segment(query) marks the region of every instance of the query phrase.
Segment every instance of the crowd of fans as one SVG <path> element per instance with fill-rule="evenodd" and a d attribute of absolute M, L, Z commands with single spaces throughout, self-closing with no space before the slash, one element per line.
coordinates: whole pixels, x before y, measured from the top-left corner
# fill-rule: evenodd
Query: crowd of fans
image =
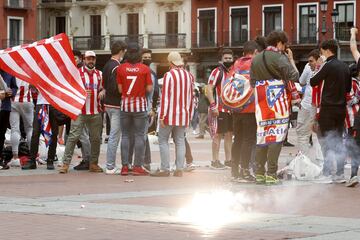
<path fill-rule="evenodd" d="M 242 56 L 236 60 L 231 49 L 222 49 L 219 65 L 211 72 L 207 84 L 199 84 L 188 70 L 180 53 L 171 51 L 167 57 L 170 70 L 164 74 L 160 85 L 155 72 L 151 70 L 152 52 L 148 49 L 142 49 L 135 43 L 114 42 L 111 48 L 111 57 L 100 72 L 96 67 L 96 53 L 90 50 L 82 54 L 78 51 L 73 51 L 80 76 L 87 94 L 86 102 L 80 114 L 75 121 L 52 107 L 34 87 L 2 71 L 0 85 L 1 110 L 0 115 L 0 140 L 1 168 L 5 170 L 12 166 L 21 166 L 22 170 L 37 169 L 40 136 L 50 132 L 46 165 L 48 170 L 55 170 L 54 162 L 59 160 L 62 164 L 58 171 L 63 174 L 68 173 L 75 147 L 81 147 L 83 160 L 73 169 L 124 175 L 166 177 L 171 175 L 169 141 L 173 139 L 176 150 L 174 176 L 181 177 L 184 170 L 194 171 L 190 146 L 186 138 L 187 128 L 191 126 L 198 139 L 204 139 L 208 130 L 212 140 L 212 158 L 210 167 L 214 169 L 230 168 L 233 181 L 271 185 L 279 183 L 278 162 L 282 146 L 292 146 L 287 139 L 289 127 L 296 120 L 297 145 L 301 153 L 317 163 L 323 161 L 321 178 L 345 184 L 344 165 L 351 158 L 351 176 L 345 185 L 352 187 L 359 183 L 357 177 L 360 154 L 360 118 L 358 114 L 360 93 L 359 76 L 359 53 L 356 42 L 357 28 L 352 28 L 350 46 L 355 62 L 349 66 L 337 58 L 338 43 L 334 40 L 326 40 L 308 54 L 308 61 L 301 75 L 296 67 L 293 54 L 289 47 L 287 34 L 282 31 L 273 31 L 267 36 L 244 43 Z M 157 133 L 161 162 L 159 170 L 151 171 L 151 154 L 148 134 L 151 130 Z M 104 118 L 107 123 L 107 149 L 105 170 L 98 165 Z M 11 129 L 11 150 L 3 145 L 7 128 Z M 66 145 L 62 159 L 57 159 L 56 151 L 58 143 Z M 49 118 L 50 128 L 46 130 L 38 117 L 44 115 Z M 225 160 L 220 162 L 220 139 L 224 139 Z M 116 165 L 117 150 L 120 144 L 121 153 L 121 168 Z M 320 154 L 310 154 L 310 145 L 319 145 Z M 318 136 L 313 139 L 313 132 Z"/>

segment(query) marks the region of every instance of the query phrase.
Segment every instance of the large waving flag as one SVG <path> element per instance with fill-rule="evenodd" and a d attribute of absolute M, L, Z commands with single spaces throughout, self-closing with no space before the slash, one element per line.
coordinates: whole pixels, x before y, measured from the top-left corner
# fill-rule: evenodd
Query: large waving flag
<path fill-rule="evenodd" d="M 0 68 L 12 75 L 29 83 L 35 86 L 49 103 L 54 107 L 65 114 L 74 119 L 80 114 L 86 99 L 86 93 L 78 69 L 77 69 L 71 47 L 68 38 L 65 34 L 60 34 L 53 37 L 35 42 L 31 44 L 27 44 L 10 48 L 4 50 L 0 50 Z"/>

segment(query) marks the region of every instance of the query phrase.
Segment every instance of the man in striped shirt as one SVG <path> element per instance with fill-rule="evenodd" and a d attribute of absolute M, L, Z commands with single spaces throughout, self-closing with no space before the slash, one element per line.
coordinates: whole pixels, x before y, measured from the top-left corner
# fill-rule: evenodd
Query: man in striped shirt
<path fill-rule="evenodd" d="M 63 160 L 63 166 L 59 169 L 59 173 L 67 173 L 70 165 L 75 147 L 86 124 L 89 132 L 91 147 L 91 156 L 89 168 L 89 172 L 103 172 L 102 168 L 98 166 L 98 159 L 100 152 L 100 142 L 102 127 L 102 118 L 100 114 L 101 110 L 100 100 L 104 97 L 102 75 L 100 71 L 95 68 L 96 58 L 95 52 L 91 51 L 87 51 L 85 54 L 85 65 L 79 69 L 81 78 L 84 84 L 87 94 L 85 105 L 83 107 L 82 112 L 75 121 L 72 121 L 69 135 L 66 144 Z"/>
<path fill-rule="evenodd" d="M 223 49 L 221 56 L 221 61 L 218 67 L 214 69 L 211 73 L 209 77 L 206 94 L 210 104 L 209 110 L 212 117 L 216 118 L 215 122 L 216 126 L 216 132 L 214 136 L 212 136 L 212 158 L 211 167 L 215 169 L 223 169 L 226 167 L 219 161 L 219 153 L 221 141 L 222 137 L 224 137 L 225 159 L 225 165 L 231 167 L 231 153 L 232 141 L 233 123 L 232 116 L 230 110 L 225 109 L 223 105 L 220 101 L 221 91 L 221 83 L 226 77 L 230 69 L 233 64 L 233 52 L 229 49 Z"/>
<path fill-rule="evenodd" d="M 150 68 L 147 66 L 141 63 L 141 55 L 139 47 L 135 42 L 128 45 L 127 52 L 127 62 L 119 66 L 117 70 L 117 78 L 119 91 L 122 97 L 121 100 L 121 105 L 120 124 L 122 132 L 121 149 L 122 168 L 121 175 L 129 175 L 129 170 L 128 166 L 129 162 L 129 149 L 131 136 L 135 138 L 135 154 L 134 165 L 132 173 L 136 176 L 149 174 L 143 168 L 145 149 L 145 139 L 147 128 L 147 104 L 146 93 L 152 91 L 152 84 Z"/>
<path fill-rule="evenodd" d="M 18 87 L 18 90 L 16 95 L 12 101 L 11 106 L 10 120 L 11 132 L 11 143 L 13 155 L 13 159 L 9 163 L 8 165 L 13 166 L 20 166 L 20 161 L 18 155 L 19 142 L 21 137 L 20 128 L 20 117 L 22 118 L 26 135 L 26 139 L 29 147 L 30 146 L 33 127 L 33 118 L 34 106 L 30 86 L 27 82 L 17 79 L 16 78 L 16 83 Z"/>
<path fill-rule="evenodd" d="M 187 71 L 183 68 L 184 64 L 182 57 L 178 52 L 169 52 L 168 59 L 171 70 L 164 75 L 163 82 L 159 120 L 160 120 L 159 137 L 159 143 L 161 162 L 161 169 L 154 172 L 150 176 L 165 177 L 170 175 L 170 154 L 168 141 L 171 133 L 172 133 L 176 148 L 176 169 L 174 172 L 174 176 L 181 177 L 183 172 L 185 156 L 185 128 L 188 127 L 193 114 L 194 82 L 194 77 Z"/>

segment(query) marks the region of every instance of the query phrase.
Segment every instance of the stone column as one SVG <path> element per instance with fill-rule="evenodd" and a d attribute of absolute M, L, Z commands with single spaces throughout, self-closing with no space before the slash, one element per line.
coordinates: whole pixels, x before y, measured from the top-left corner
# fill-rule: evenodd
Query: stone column
<path fill-rule="evenodd" d="M 110 43 L 111 45 L 110 40 L 110 35 L 108 31 L 105 36 L 105 49 L 103 50 L 108 51 L 110 51 Z"/>
<path fill-rule="evenodd" d="M 149 40 L 148 35 L 146 32 L 143 36 L 143 48 L 148 48 L 149 44 L 148 43 Z"/>
<path fill-rule="evenodd" d="M 197 67 L 199 64 L 200 63 L 192 62 L 188 62 L 187 65 L 188 63 L 190 73 L 194 76 L 195 80 L 196 82 L 197 80 Z"/>

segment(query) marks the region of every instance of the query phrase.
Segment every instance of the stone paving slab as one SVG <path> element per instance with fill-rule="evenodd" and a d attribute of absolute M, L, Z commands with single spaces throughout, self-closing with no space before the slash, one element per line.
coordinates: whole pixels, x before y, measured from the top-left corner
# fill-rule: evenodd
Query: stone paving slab
<path fill-rule="evenodd" d="M 183 178 L 123 177 L 72 171 L 66 175 L 60 175 L 41 166 L 36 171 L 23 171 L 14 168 L 8 171 L 0 171 L 0 239 L 150 239 L 331 239 L 360 239 L 360 204 L 354 204 L 359 198 L 359 188 L 348 189 L 340 185 L 326 185 L 309 182 L 288 181 L 278 186 L 265 186 L 250 184 L 238 184 L 230 182 L 230 170 L 216 171 L 208 169 L 211 157 L 211 140 L 195 140 L 193 135 L 188 135 L 195 161 L 201 167 L 191 173 L 185 173 Z M 240 195 L 250 199 L 250 203 L 237 207 L 232 210 L 236 217 L 229 222 L 221 223 L 214 228 L 205 227 L 191 219 L 183 219 L 179 214 L 180 208 L 187 207 L 196 194 L 206 194 L 214 191 L 229 191 L 235 196 Z M 283 165 L 296 154 L 297 148 L 283 148 L 280 159 L 280 165 Z M 152 144 L 153 167 L 156 168 L 160 162 L 158 146 Z M 100 164 L 104 166 L 106 147 L 104 143 L 101 147 Z M 76 150 L 73 161 L 73 166 L 80 160 L 77 156 L 80 150 Z M 207 210 L 211 213 L 220 206 L 213 205 Z M 290 140 L 295 143 L 293 131 L 290 131 Z M 126 183 L 125 179 L 134 179 L 134 183 Z M 174 154 L 174 145 L 170 149 Z M 220 156 L 225 157 L 222 150 Z M 216 218 L 210 215 L 209 219 Z"/>

